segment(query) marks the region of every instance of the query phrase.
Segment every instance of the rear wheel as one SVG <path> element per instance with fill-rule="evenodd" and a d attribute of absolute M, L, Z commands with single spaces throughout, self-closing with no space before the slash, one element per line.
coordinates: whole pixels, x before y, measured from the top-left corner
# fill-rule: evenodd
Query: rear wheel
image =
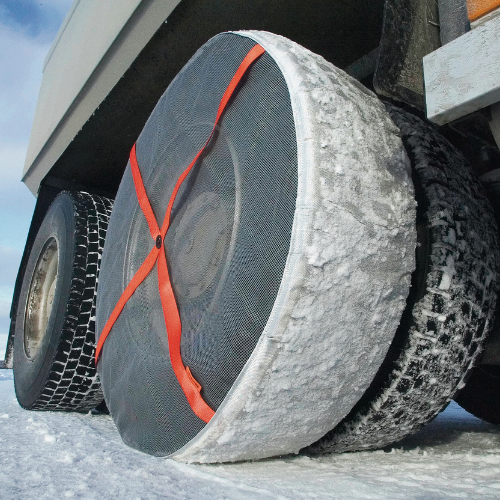
<path fill-rule="evenodd" d="M 14 378 L 16 395 L 21 406 L 27 409 L 42 410 L 88 411 L 103 401 L 103 397 L 93 360 L 95 345 L 95 300 L 102 249 L 112 202 L 105 198 L 79 192 L 63 192 L 55 200 L 49 209 L 34 241 L 24 276 L 20 297 L 14 340 Z"/>

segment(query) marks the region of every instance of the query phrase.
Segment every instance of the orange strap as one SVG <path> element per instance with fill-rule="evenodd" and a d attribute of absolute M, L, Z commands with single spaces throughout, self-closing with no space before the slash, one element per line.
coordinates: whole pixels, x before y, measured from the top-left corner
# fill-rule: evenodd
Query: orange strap
<path fill-rule="evenodd" d="M 194 378 L 189 368 L 184 366 L 180 351 L 182 327 L 176 302 L 169 276 L 164 245 L 164 239 L 169 227 L 172 208 L 180 187 L 210 142 L 223 113 L 243 76 L 251 65 L 266 51 L 257 43 L 249 52 L 240 65 L 228 86 L 220 102 L 213 129 L 204 145 L 178 179 L 171 195 L 167 208 L 163 223 L 160 230 L 147 195 L 137 161 L 135 143 L 131 151 L 130 162 L 135 188 L 140 206 L 145 216 L 150 232 L 155 244 L 147 257 L 125 289 L 103 329 L 96 347 L 95 360 L 97 365 L 104 343 L 118 317 L 129 299 L 157 262 L 158 280 L 159 290 L 167 333 L 171 364 L 177 379 L 194 413 L 205 422 L 209 422 L 214 413 L 201 396 L 201 386 Z"/>

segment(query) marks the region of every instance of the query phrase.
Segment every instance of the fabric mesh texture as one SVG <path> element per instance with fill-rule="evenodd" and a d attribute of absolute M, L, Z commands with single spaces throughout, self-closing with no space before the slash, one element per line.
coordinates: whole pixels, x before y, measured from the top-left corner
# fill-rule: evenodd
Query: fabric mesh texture
<path fill-rule="evenodd" d="M 183 361 L 201 385 L 203 398 L 216 411 L 250 356 L 265 326 L 276 298 L 288 254 L 297 193 L 297 148 L 293 115 L 287 85 L 275 61 L 266 52 L 248 71 L 224 114 L 213 140 L 181 188 L 173 208 L 171 225 L 165 240 L 168 267 L 182 323 L 181 353 Z M 179 449 L 197 434 L 205 425 L 192 411 L 172 370 L 155 266 L 125 306 L 106 341 L 98 367 L 107 404 L 123 439 L 130 446 L 154 455 L 165 456 Z M 221 97 L 241 62 L 256 42 L 240 35 L 226 33 L 215 37 L 201 48 L 173 81 L 156 106 L 137 142 L 137 160 L 151 204 L 160 227 L 176 180 L 206 142 L 213 126 Z M 130 166 L 127 167 L 118 192 L 110 222 L 103 258 L 97 308 L 97 333 L 101 331 L 124 289 L 154 244 L 136 196 Z"/>

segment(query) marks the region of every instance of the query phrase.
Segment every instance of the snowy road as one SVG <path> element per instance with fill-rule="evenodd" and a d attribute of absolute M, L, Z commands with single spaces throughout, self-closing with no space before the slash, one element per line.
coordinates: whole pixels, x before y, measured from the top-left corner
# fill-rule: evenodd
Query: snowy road
<path fill-rule="evenodd" d="M 453 403 L 432 423 L 416 435 L 401 442 L 390 451 L 363 452 L 312 458 L 297 456 L 236 464 L 203 466 L 179 464 L 171 460 L 153 458 L 128 448 L 122 443 L 110 417 L 73 414 L 23 411 L 15 400 L 11 370 L 0 370 L 0 499 L 121 499 L 126 500 L 143 499 L 307 499 L 328 498 L 351 499 L 417 499 L 421 500 L 451 498 L 478 499 L 500 499 L 500 428 L 486 424 L 468 414 Z"/>

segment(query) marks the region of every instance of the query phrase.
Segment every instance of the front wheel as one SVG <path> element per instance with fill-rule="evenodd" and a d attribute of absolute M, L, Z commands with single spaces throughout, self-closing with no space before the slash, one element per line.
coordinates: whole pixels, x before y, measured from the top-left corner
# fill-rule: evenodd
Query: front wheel
<path fill-rule="evenodd" d="M 105 341 L 98 366 L 106 401 L 124 442 L 137 449 L 160 457 L 174 454 L 177 460 L 203 462 L 237 461 L 293 453 L 321 436 L 350 411 L 380 366 L 395 331 L 409 290 L 415 240 L 413 190 L 406 156 L 396 128 L 374 94 L 318 56 L 280 36 L 262 32 L 223 33 L 210 40 L 179 73 L 160 100 L 139 137 L 117 193 L 107 239 L 97 305 L 97 330 Z M 200 417 L 182 378 L 188 367 L 191 385 L 215 414 L 208 422 Z M 126 302 L 110 331 L 105 328 L 129 286 L 147 268 L 151 269 Z M 176 331 L 170 301 L 162 300 L 166 275 L 161 266 L 168 271 L 179 318 Z M 151 220 L 161 228 L 165 220 L 170 224 L 161 237 Z M 244 66 L 257 52 L 262 55 L 250 66 Z"/>

